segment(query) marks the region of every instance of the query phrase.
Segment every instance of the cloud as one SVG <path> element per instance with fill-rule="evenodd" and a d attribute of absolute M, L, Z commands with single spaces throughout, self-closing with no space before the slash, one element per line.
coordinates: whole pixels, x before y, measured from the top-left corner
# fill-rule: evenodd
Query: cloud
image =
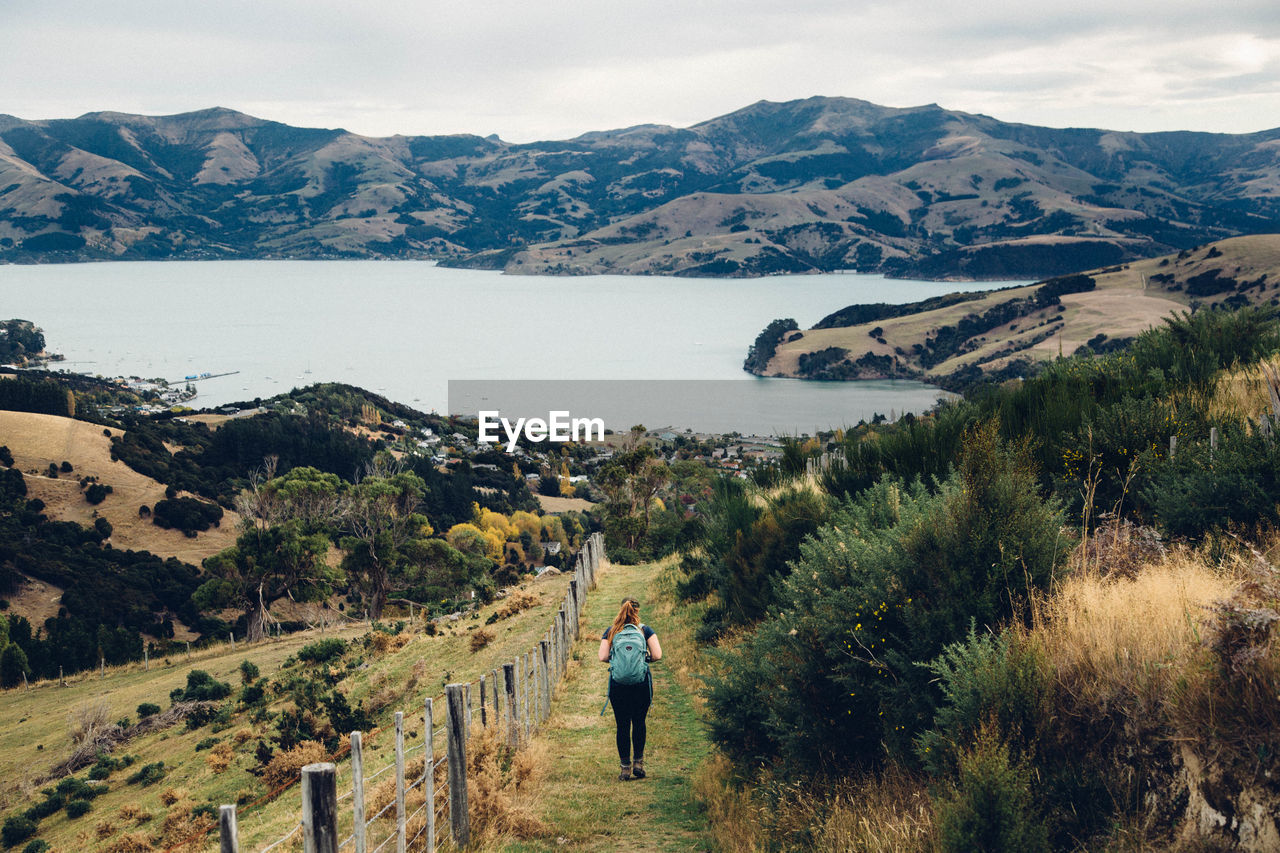
<path fill-rule="evenodd" d="M 762 99 L 783 100 L 816 94 L 847 95 L 899 107 L 930 102 L 1016 121 L 1140 129 L 1258 130 L 1265 117 L 1280 114 L 1280 19 L 1271 3 L 1241 0 L 1225 15 L 1209 16 L 1200 2 L 992 1 L 980 5 L 927 1 L 822 0 L 706 2 L 575 0 L 437 2 L 301 0 L 193 2 L 182 0 L 120 0 L 106 5 L 67 0 L 8 0 L 0 43 L 0 74 L 7 84 L 0 111 L 33 118 L 63 117 L 101 108 L 164 114 L 222 104 L 290 123 L 346 128 L 368 134 L 473 132 L 524 141 L 649 122 L 689 125 Z"/>

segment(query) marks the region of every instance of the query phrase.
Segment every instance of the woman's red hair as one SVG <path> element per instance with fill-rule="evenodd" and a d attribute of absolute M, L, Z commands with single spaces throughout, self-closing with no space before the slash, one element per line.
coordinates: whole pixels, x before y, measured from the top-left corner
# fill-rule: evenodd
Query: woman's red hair
<path fill-rule="evenodd" d="M 625 625 L 630 624 L 640 625 L 639 618 L 639 602 L 633 598 L 628 597 L 623 600 L 618 614 L 615 618 L 609 633 L 610 642 Z"/>

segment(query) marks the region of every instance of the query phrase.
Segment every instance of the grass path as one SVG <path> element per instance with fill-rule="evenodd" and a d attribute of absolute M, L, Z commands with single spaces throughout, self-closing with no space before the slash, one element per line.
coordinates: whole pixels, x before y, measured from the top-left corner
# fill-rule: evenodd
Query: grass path
<path fill-rule="evenodd" d="M 551 716 L 538 736 L 547 747 L 550 769 L 537 797 L 536 814 L 549 828 L 544 838 L 508 843 L 499 849 L 513 853 L 550 850 L 713 851 L 707 819 L 694 797 L 692 779 L 711 749 L 698 720 L 686 668 L 691 649 L 688 634 L 657 597 L 659 569 L 651 565 L 633 566 L 605 565 L 585 608 L 582 634 L 573 651 L 574 660 L 554 702 Z M 649 714 L 646 753 L 647 779 L 619 783 L 612 710 L 601 716 L 608 669 L 596 659 L 600 633 L 615 616 L 619 601 L 628 594 L 641 599 L 641 617 L 656 630 L 663 645 L 664 659 L 653 666 L 654 701 Z"/>

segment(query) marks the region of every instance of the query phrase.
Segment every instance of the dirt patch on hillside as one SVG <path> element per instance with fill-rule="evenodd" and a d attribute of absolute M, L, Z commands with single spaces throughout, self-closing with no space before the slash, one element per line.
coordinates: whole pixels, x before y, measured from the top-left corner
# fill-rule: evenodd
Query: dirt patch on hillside
<path fill-rule="evenodd" d="M 61 604 L 62 589 L 51 584 L 35 579 L 25 578 L 16 593 L 8 596 L 11 612 L 21 615 L 35 626 L 42 626 L 47 619 L 56 617 Z"/>

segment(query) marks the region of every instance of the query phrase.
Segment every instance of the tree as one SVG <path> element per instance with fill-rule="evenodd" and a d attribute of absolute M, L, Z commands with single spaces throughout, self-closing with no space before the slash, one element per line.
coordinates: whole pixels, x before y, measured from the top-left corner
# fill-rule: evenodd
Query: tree
<path fill-rule="evenodd" d="M 396 470 L 385 458 L 368 467 L 359 481 L 348 489 L 343 506 L 341 524 L 346 534 L 339 542 L 348 553 L 343 565 L 350 575 L 360 579 L 370 601 L 369 616 L 378 619 L 385 604 L 393 573 L 403 557 L 403 549 L 409 542 L 429 536 L 432 530 L 426 516 L 417 511 L 427 488 L 422 478 L 411 472 Z"/>
<path fill-rule="evenodd" d="M 296 467 L 280 477 L 274 476 L 278 459 L 272 455 L 265 460 L 263 467 L 251 475 L 249 487 L 236 497 L 236 509 L 244 520 L 258 527 L 267 527 L 291 520 L 298 520 L 308 532 L 316 532 L 329 527 L 339 520 L 343 513 L 343 483 L 337 475 L 324 472 L 312 467 Z"/>
<path fill-rule="evenodd" d="M 14 687 L 23 682 L 24 678 L 31 675 L 31 670 L 26 653 L 15 643 L 9 643 L 0 654 L 0 687 Z"/>
<path fill-rule="evenodd" d="M 625 543 L 626 547 L 634 549 L 638 540 L 647 534 L 654 500 L 660 490 L 670 479 L 670 471 L 665 462 L 655 458 L 653 449 L 646 445 L 637 445 L 619 455 L 601 471 L 597 481 L 606 496 L 605 508 L 613 533 Z M 643 427 L 633 428 L 633 436 Z"/>
<path fill-rule="evenodd" d="M 263 528 L 251 526 L 240 534 L 235 545 L 206 559 L 203 567 L 212 577 L 198 588 L 191 598 L 203 610 L 231 607 L 241 608 L 247 617 L 246 633 L 250 642 L 266 636 L 270 604 L 283 598 L 299 601 L 319 601 L 329 594 L 340 573 L 329 567 L 325 560 L 329 544 L 328 538 L 322 533 L 306 533 L 298 520 L 289 520 L 284 523 Z"/>

